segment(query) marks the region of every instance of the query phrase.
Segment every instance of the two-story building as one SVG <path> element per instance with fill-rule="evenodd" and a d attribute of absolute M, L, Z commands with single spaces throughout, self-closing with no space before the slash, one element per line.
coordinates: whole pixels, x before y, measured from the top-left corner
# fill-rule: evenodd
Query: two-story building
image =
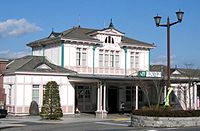
<path fill-rule="evenodd" d="M 42 96 L 43 88 L 47 82 L 55 79 L 59 86 L 61 97 L 61 104 L 64 114 L 70 114 L 75 112 L 76 102 L 80 112 L 96 112 L 97 114 L 107 114 L 107 112 L 118 112 L 120 103 L 125 102 L 126 106 L 125 110 L 138 109 L 138 107 L 141 103 L 145 103 L 145 98 L 136 83 L 137 79 L 141 79 L 136 76 L 139 71 L 148 71 L 150 63 L 150 50 L 154 48 L 154 45 L 136 40 L 128 37 L 122 32 L 116 29 L 111 21 L 110 25 L 106 28 L 102 29 L 94 29 L 78 27 L 74 27 L 59 33 L 53 31 L 45 38 L 31 42 L 26 45 L 32 48 L 32 57 L 29 56 L 17 59 L 8 64 L 6 68 L 4 80 L 4 86 L 7 96 L 7 105 L 9 105 L 9 112 L 15 114 L 28 114 L 28 108 L 32 100 L 36 100 L 41 108 L 42 104 Z M 143 78 L 147 81 L 151 79 Z M 58 71 L 54 70 L 55 66 Z"/>
<path fill-rule="evenodd" d="M 131 99 L 135 99 L 135 87 L 133 77 L 130 78 L 130 76 L 136 76 L 138 71 L 148 71 L 150 63 L 150 50 L 156 47 L 152 44 L 139 41 L 128 37 L 122 32 L 116 29 L 111 20 L 111 22 L 108 28 L 101 29 L 97 29 L 83 28 L 79 26 L 64 31 L 59 33 L 52 31 L 48 37 L 32 42 L 26 45 L 32 48 L 32 55 L 37 56 L 44 56 L 52 63 L 71 70 L 78 72 L 76 75 L 68 76 L 70 82 L 73 86 L 76 93 L 78 97 L 78 104 L 80 111 L 84 112 L 101 111 L 105 111 L 114 112 L 119 111 L 119 105 L 121 101 L 126 102 L 127 110 L 131 110 L 137 104 Z M 140 100 L 142 101 L 142 96 L 140 96 Z"/>

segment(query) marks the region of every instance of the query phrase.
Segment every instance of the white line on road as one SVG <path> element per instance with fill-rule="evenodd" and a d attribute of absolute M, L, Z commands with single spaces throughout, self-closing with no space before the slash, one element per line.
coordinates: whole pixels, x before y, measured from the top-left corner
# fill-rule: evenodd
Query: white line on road
<path fill-rule="evenodd" d="M 126 126 L 126 127 L 130 125 L 124 124 L 115 123 L 107 122 L 96 122 L 94 123 L 100 124 L 111 125 L 122 126 Z"/>

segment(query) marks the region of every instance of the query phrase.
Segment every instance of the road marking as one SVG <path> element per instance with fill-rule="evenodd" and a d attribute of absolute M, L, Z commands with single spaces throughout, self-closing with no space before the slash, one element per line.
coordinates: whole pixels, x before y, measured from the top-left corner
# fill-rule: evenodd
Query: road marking
<path fill-rule="evenodd" d="M 126 126 L 126 127 L 130 125 L 124 124 L 115 123 L 107 122 L 94 122 L 98 124 L 111 125 L 122 126 Z"/>
<path fill-rule="evenodd" d="M 116 118 L 112 120 L 116 121 L 128 121 L 130 119 L 128 118 Z"/>
<path fill-rule="evenodd" d="M 164 128 L 164 130 L 173 130 L 178 128 Z M 149 131 L 159 131 L 155 129 L 149 129 L 151 130 L 146 130 Z M 162 129 L 161 128 L 161 130 L 162 130 Z"/>

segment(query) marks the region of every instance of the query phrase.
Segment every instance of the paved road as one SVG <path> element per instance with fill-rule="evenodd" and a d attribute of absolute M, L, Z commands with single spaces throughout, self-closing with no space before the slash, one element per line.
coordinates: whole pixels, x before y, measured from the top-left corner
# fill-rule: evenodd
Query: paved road
<path fill-rule="evenodd" d="M 15 127 L 3 129 L 3 131 L 199 131 L 200 129 L 200 128 L 178 128 L 180 129 L 174 128 L 154 128 L 136 127 L 129 127 L 125 125 L 127 124 L 120 124 L 119 122 L 107 121 L 98 121 L 96 122 L 85 122 L 67 123 L 63 123 L 45 124 L 38 124 L 28 125 L 31 123 L 24 123 L 24 127 Z"/>
<path fill-rule="evenodd" d="M 93 115 L 89 115 L 89 116 L 84 114 L 84 115 L 69 117 L 64 117 L 62 121 L 41 121 L 39 117 L 12 117 L 4 119 L 0 119 L 0 130 L 7 131 L 199 131 L 200 127 L 180 128 L 157 128 L 137 127 L 129 127 L 130 123 L 130 119 L 129 116 L 122 116 L 118 115 L 110 116 L 109 119 L 104 120 L 96 119 Z"/>

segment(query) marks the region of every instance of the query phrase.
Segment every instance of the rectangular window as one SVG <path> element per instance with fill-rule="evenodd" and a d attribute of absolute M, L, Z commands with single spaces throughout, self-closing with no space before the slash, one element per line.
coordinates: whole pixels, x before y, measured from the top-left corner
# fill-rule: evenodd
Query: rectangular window
<path fill-rule="evenodd" d="M 39 105 L 39 85 L 33 85 L 32 90 L 32 101 L 36 101 Z"/>
<path fill-rule="evenodd" d="M 138 69 L 139 69 L 139 52 L 136 52 L 135 59 L 135 68 Z"/>
<path fill-rule="evenodd" d="M 103 67 L 103 50 L 99 50 L 99 66 L 100 68 Z"/>
<path fill-rule="evenodd" d="M 108 67 L 109 65 L 109 56 L 108 51 L 106 51 L 105 56 L 105 67 Z"/>
<path fill-rule="evenodd" d="M 119 51 L 116 51 L 116 52 L 112 50 L 110 50 L 112 51 L 108 50 L 103 51 L 105 50 L 99 50 L 99 67 L 114 67 L 119 68 L 120 66 L 120 55 Z"/>
<path fill-rule="evenodd" d="M 134 59 L 135 55 L 134 57 L 134 52 L 131 52 L 131 54 L 130 58 L 131 56 L 130 61 L 130 66 L 133 70 L 134 66 L 135 58 Z"/>
<path fill-rule="evenodd" d="M 81 48 L 77 48 L 76 51 L 76 65 L 79 66 L 81 65 Z"/>
<path fill-rule="evenodd" d="M 126 87 L 126 102 L 130 102 L 133 101 L 131 102 L 135 101 L 135 87 Z"/>
<path fill-rule="evenodd" d="M 115 67 L 117 67 L 118 69 L 119 65 L 119 51 L 116 51 L 115 56 Z"/>
<path fill-rule="evenodd" d="M 76 65 L 79 66 L 87 66 L 87 48 L 77 48 L 76 51 Z"/>
<path fill-rule="evenodd" d="M 87 64 L 87 50 L 88 49 L 84 48 L 82 50 L 82 66 L 86 66 Z"/>
<path fill-rule="evenodd" d="M 110 66 L 113 67 L 114 67 L 114 51 L 111 51 L 110 54 Z"/>

